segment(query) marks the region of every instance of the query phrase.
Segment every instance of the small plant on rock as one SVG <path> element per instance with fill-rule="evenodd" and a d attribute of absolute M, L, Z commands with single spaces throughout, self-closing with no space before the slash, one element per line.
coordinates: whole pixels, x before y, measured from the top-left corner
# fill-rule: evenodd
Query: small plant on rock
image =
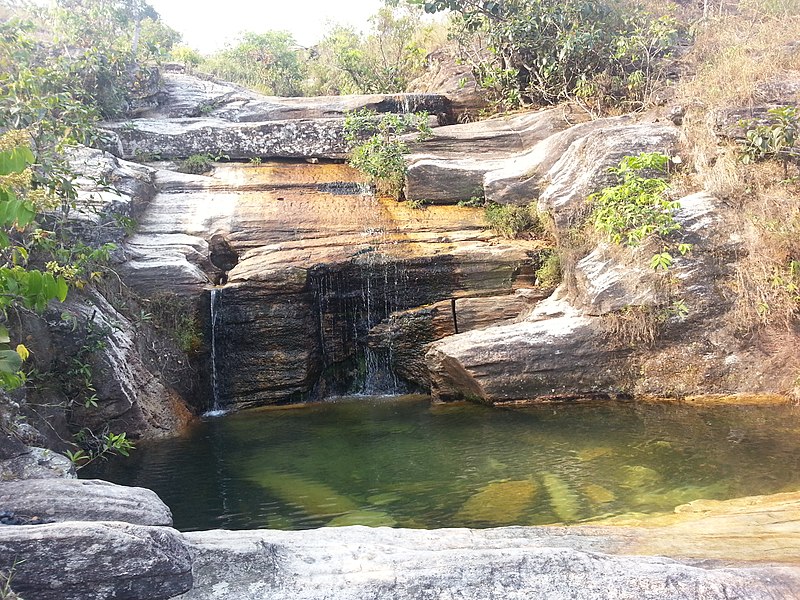
<path fill-rule="evenodd" d="M 181 163 L 181 171 L 192 174 L 203 174 L 209 172 L 213 165 L 214 159 L 215 158 L 208 154 L 193 154 Z"/>
<path fill-rule="evenodd" d="M 401 197 L 407 170 L 404 156 L 408 151 L 408 146 L 400 137 L 404 133 L 418 132 L 420 136 L 430 135 L 427 113 L 393 114 L 385 114 L 379 115 L 365 108 L 348 114 L 344 122 L 345 138 L 351 148 L 350 153 L 349 164 L 369 177 L 379 193 L 397 198 Z"/>
<path fill-rule="evenodd" d="M 679 207 L 679 203 L 668 198 L 666 194 L 669 187 L 667 176 L 670 159 L 666 154 L 655 152 L 624 157 L 617 167 L 610 168 L 610 172 L 618 178 L 619 183 L 589 196 L 588 200 L 593 206 L 591 222 L 596 230 L 606 235 L 610 242 L 631 247 L 639 246 L 647 238 L 658 238 L 663 242 L 662 251 L 655 254 L 650 261 L 651 269 L 666 271 L 673 264 L 675 251 L 683 255 L 691 250 L 691 244 L 679 244 L 675 247 L 666 239 L 681 228 L 674 216 Z"/>
<path fill-rule="evenodd" d="M 779 159 L 783 164 L 785 177 L 788 177 L 788 161 L 800 159 L 800 149 L 795 147 L 800 135 L 800 115 L 797 108 L 792 106 L 783 106 L 767 110 L 769 123 L 761 123 L 753 119 L 740 121 L 739 124 L 746 129 L 745 138 L 742 142 L 742 152 L 741 159 L 743 163 L 747 164 L 761 160 L 773 158 Z"/>
<path fill-rule="evenodd" d="M 528 206 L 501 205 L 493 202 L 486 202 L 485 207 L 485 216 L 492 230 L 505 238 L 517 238 L 526 233 L 541 233 L 542 229 L 538 214 Z"/>

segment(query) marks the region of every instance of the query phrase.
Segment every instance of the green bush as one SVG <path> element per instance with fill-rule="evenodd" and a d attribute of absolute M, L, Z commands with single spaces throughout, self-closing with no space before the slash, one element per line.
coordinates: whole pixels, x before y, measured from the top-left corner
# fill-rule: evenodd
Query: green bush
<path fill-rule="evenodd" d="M 180 170 L 183 172 L 193 174 L 203 174 L 208 172 L 213 168 L 214 157 L 208 154 L 195 154 L 190 156 L 182 162 Z"/>
<path fill-rule="evenodd" d="M 344 125 L 345 137 L 351 148 L 348 164 L 367 175 L 379 193 L 399 198 L 402 194 L 407 169 L 404 156 L 408 151 L 408 147 L 400 137 L 403 134 L 415 131 L 422 136 L 428 135 L 430 131 L 427 113 L 402 114 L 379 114 L 364 109 L 347 114 Z"/>
<path fill-rule="evenodd" d="M 555 250 L 549 252 L 539 268 L 535 272 L 537 285 L 547 288 L 555 287 L 562 281 L 562 274 L 560 256 Z"/>
<path fill-rule="evenodd" d="M 653 82 L 661 77 L 661 61 L 667 54 L 677 35 L 677 23 L 669 18 L 655 18 L 634 7 L 607 0 L 466 0 L 420 0 L 427 12 L 435 12 L 448 9 L 456 13 L 454 37 L 461 42 L 462 52 L 471 65 L 479 83 L 490 91 L 502 108 L 511 108 L 524 103 L 556 103 L 566 98 L 597 105 L 624 101 L 642 103 L 650 93 Z M 484 41 L 475 47 L 475 38 Z"/>
<path fill-rule="evenodd" d="M 742 162 L 746 164 L 770 158 L 776 158 L 782 161 L 784 166 L 784 174 L 788 177 L 788 161 L 800 158 L 800 149 L 794 147 L 800 135 L 800 115 L 797 108 L 792 106 L 783 106 L 770 109 L 767 112 L 769 123 L 759 123 L 755 120 L 741 120 L 740 125 L 746 129 L 745 138 L 742 142 Z"/>
<path fill-rule="evenodd" d="M 596 230 L 605 234 L 610 242 L 631 247 L 637 246 L 645 240 L 654 237 L 662 241 L 662 251 L 653 255 L 649 265 L 656 270 L 667 270 L 673 263 L 672 247 L 667 238 L 682 227 L 673 217 L 680 205 L 666 196 L 669 185 L 667 180 L 670 157 L 656 152 L 624 157 L 618 166 L 609 170 L 619 179 L 618 185 L 607 187 L 587 199 L 592 205 L 591 222 Z M 692 247 L 687 244 L 678 244 L 676 248 L 682 254 L 686 254 Z"/>

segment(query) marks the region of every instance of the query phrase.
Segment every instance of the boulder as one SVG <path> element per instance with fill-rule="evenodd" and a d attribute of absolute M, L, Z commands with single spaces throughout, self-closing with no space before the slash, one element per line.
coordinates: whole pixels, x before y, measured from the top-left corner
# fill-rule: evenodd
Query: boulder
<path fill-rule="evenodd" d="M 168 119 L 192 117 L 209 117 L 235 122 L 255 122 L 342 117 L 348 112 L 365 108 L 377 112 L 403 113 L 423 111 L 448 118 L 451 110 L 448 98 L 440 93 L 427 93 L 420 90 L 416 93 L 298 97 L 284 97 L 266 96 L 231 83 L 207 79 L 185 74 L 168 72 L 162 75 L 162 92 L 158 106 L 139 115 L 145 119 Z"/>
<path fill-rule="evenodd" d="M 425 72 L 418 78 L 410 82 L 409 87 L 410 92 L 445 94 L 450 101 L 452 114 L 455 120 L 460 123 L 475 119 L 482 109 L 486 108 L 487 102 L 486 91 L 479 87 L 470 66 L 462 62 L 447 49 L 439 49 L 428 55 Z"/>
<path fill-rule="evenodd" d="M 74 465 L 66 456 L 49 449 L 34 447 L 26 447 L 16 456 L 0 460 L 0 482 L 9 482 L 17 480 L 73 478 L 77 477 Z"/>
<path fill-rule="evenodd" d="M 112 133 L 114 142 L 105 146 L 109 151 L 125 159 L 151 160 L 184 159 L 192 155 L 203 154 L 214 157 L 223 155 L 232 160 L 246 160 L 258 157 L 287 158 L 346 158 L 347 145 L 344 139 L 342 118 L 301 119 L 238 123 L 217 118 L 205 117 L 176 119 L 138 119 L 133 121 L 104 123 L 104 129 Z"/>
<path fill-rule="evenodd" d="M 608 169 L 618 164 L 623 157 L 644 152 L 660 152 L 670 155 L 674 152 L 680 133 L 679 129 L 671 125 L 644 122 L 628 124 L 613 119 L 603 127 L 593 127 L 572 142 L 566 150 L 547 172 L 545 176 L 547 183 L 538 198 L 539 208 L 552 216 L 560 234 L 581 222 L 587 211 L 586 197 L 613 182 Z"/>
<path fill-rule="evenodd" d="M 111 522 L 68 522 L 40 525 L 18 526 L 0 526 L 0 571 L 10 575 L 14 592 L 25 598 L 40 600 L 159 600 L 170 598 L 187 591 L 192 587 L 191 558 L 179 532 L 166 527 L 153 527 Z"/>
<path fill-rule="evenodd" d="M 626 352 L 598 343 L 598 331 L 593 319 L 583 314 L 562 297 L 556 295 L 539 304 L 527 318 L 516 323 L 485 328 L 449 337 L 432 344 L 425 358 L 430 373 L 432 393 L 437 400 L 468 399 L 485 402 L 562 398 L 616 394 L 623 390 L 626 380 L 624 369 Z"/>
<path fill-rule="evenodd" d="M 393 313 L 388 320 L 372 328 L 369 335 L 369 346 L 389 351 L 392 368 L 400 377 L 428 389 L 430 382 L 424 358 L 429 344 L 444 337 L 514 320 L 532 309 L 538 301 L 546 297 L 550 291 L 536 288 L 522 288 L 513 293 L 500 296 L 454 298 L 421 307 Z"/>
<path fill-rule="evenodd" d="M 98 480 L 56 479 L 31 479 L 22 481 L 9 481 L 0 486 L 0 512 L 11 513 L 18 517 L 38 517 L 51 521 L 119 521 L 139 525 L 172 526 L 172 517 L 169 508 L 149 489 L 121 486 Z"/>
<path fill-rule="evenodd" d="M 432 135 L 420 140 L 408 138 L 411 153 L 407 156 L 408 170 L 406 181 L 405 195 L 409 200 L 439 203 L 454 203 L 484 196 L 484 176 L 491 171 L 501 169 L 515 159 L 516 155 L 526 152 L 536 143 L 549 137 L 568 126 L 558 108 L 512 116 L 499 117 L 477 122 L 438 128 L 433 131 Z"/>

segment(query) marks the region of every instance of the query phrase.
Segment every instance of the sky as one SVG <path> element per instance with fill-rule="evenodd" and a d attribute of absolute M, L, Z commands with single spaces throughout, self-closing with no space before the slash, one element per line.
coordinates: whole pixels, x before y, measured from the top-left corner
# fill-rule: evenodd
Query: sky
<path fill-rule="evenodd" d="M 148 0 L 158 12 L 164 22 L 181 33 L 185 44 L 205 54 L 221 49 L 243 31 L 259 33 L 269 30 L 285 30 L 291 32 L 300 45 L 311 46 L 322 38 L 332 22 L 353 25 L 360 29 L 366 29 L 367 19 L 383 5 L 380 0 L 176 0 Z"/>

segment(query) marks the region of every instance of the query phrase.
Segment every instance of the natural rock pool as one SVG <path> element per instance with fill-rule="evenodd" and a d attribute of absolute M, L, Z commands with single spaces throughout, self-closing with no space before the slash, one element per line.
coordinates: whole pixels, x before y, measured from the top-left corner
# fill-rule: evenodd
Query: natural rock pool
<path fill-rule="evenodd" d="M 570 523 L 625 513 L 670 511 L 676 506 L 699 498 L 724 499 L 800 488 L 800 407 L 783 405 L 702 407 L 665 403 L 591 402 L 501 409 L 475 405 L 431 405 L 426 396 L 389 399 L 360 398 L 287 409 L 249 410 L 202 422 L 181 438 L 141 444 L 131 456 L 82 470 L 81 475 L 154 489 L 172 509 L 178 530 L 266 528 L 297 529 L 354 524 L 430 528 Z"/>

